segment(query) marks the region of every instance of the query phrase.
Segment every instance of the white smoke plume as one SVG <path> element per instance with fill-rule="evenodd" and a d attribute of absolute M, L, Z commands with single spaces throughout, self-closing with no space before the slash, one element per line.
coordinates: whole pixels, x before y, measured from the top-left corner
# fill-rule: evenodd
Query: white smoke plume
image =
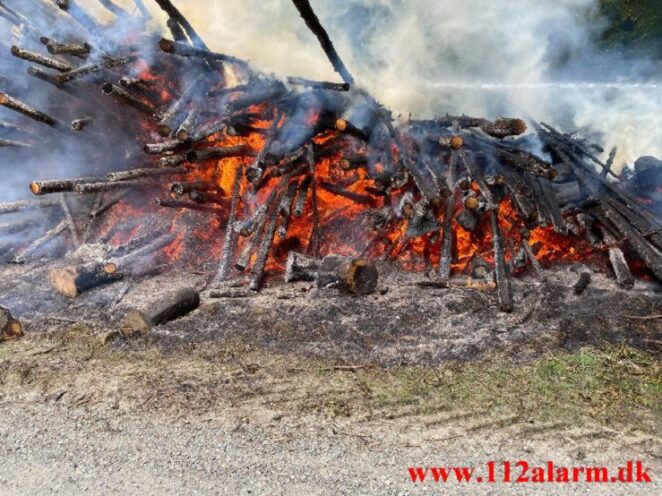
<path fill-rule="evenodd" d="M 480 0 L 347 0 L 312 0 L 312 4 L 356 80 L 396 113 L 417 118 L 427 118 L 446 113 L 463 113 L 489 117 L 526 115 L 555 124 L 567 131 L 577 130 L 594 137 L 608 149 L 616 144 L 619 148 L 615 166 L 631 165 L 638 156 L 650 154 L 662 157 L 662 109 L 660 63 L 600 50 L 595 41 L 608 24 L 599 15 L 597 0 L 519 0 L 515 2 Z M 263 70 L 281 76 L 296 75 L 317 79 L 338 80 L 313 35 L 308 31 L 290 0 L 197 0 L 177 3 L 212 49 L 249 59 Z M 157 7 L 150 6 L 156 18 L 164 20 Z"/>

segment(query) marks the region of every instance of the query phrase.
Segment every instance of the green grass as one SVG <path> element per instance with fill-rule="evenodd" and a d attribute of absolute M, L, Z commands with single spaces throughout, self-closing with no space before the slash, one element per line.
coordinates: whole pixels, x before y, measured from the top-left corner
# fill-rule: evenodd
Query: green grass
<path fill-rule="evenodd" d="M 658 56 L 662 55 L 662 6 L 658 0 L 600 0 L 602 13 L 609 19 L 611 25 L 604 34 L 603 41 L 607 47 L 628 47 L 649 52 Z"/>
<path fill-rule="evenodd" d="M 213 410 L 220 404 L 230 404 L 251 409 L 265 407 L 292 413 L 315 413 L 330 417 L 370 419 L 411 417 L 415 422 L 430 415 L 445 414 L 468 422 L 513 417 L 522 422 L 551 422 L 573 426 L 591 423 L 613 426 L 627 426 L 654 433 L 661 417 L 662 362 L 647 353 L 624 346 L 615 346 L 602 349 L 587 348 L 573 353 L 561 352 L 524 363 L 514 363 L 511 356 L 497 356 L 485 361 L 469 363 L 450 363 L 440 367 L 403 366 L 390 369 L 371 367 L 348 370 L 323 360 L 278 354 L 243 343 L 211 343 L 192 345 L 164 352 L 144 341 L 118 347 L 105 345 L 85 327 L 76 326 L 63 333 L 28 337 L 20 341 L 0 345 L 0 394 L 5 398 L 40 395 L 48 396 L 67 389 L 69 398 L 85 396 L 102 402 L 107 397 L 120 397 L 127 408 L 167 410 L 181 408 L 191 413 Z"/>

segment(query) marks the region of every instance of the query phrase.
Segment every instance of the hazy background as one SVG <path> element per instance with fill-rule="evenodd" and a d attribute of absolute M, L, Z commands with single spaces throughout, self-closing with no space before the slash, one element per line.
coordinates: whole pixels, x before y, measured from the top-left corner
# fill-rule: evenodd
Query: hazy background
<path fill-rule="evenodd" d="M 619 45 L 618 33 L 635 34 L 624 10 L 613 10 L 614 0 L 520 0 L 514 1 L 458 0 L 311 0 L 354 77 L 396 113 L 423 118 L 445 113 L 464 113 L 497 117 L 503 115 L 527 115 L 559 125 L 568 131 L 579 129 L 585 134 L 593 134 L 605 147 L 620 146 L 616 164 L 631 163 L 642 154 L 662 155 L 662 66 L 654 53 Z M 337 80 L 321 49 L 289 0 L 201 0 L 179 3 L 211 48 L 247 58 L 265 70 L 282 76 L 291 75 Z M 646 22 L 639 11 L 637 21 Z M 644 40 L 643 47 L 653 44 Z"/>

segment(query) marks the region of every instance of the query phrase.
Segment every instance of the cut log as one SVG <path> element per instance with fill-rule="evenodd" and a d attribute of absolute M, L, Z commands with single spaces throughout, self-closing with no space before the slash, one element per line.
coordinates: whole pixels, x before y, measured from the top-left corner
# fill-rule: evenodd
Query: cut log
<path fill-rule="evenodd" d="M 46 114 L 35 109 L 19 100 L 14 98 L 6 93 L 0 91 L 0 105 L 22 114 L 36 121 L 52 126 L 57 126 L 57 120 Z"/>
<path fill-rule="evenodd" d="M 48 278 L 53 288 L 62 294 L 70 298 L 75 298 L 88 291 L 117 281 L 122 278 L 122 274 L 118 272 L 116 263 L 107 262 L 109 263 L 96 263 L 75 267 L 59 268 L 50 270 Z"/>
<path fill-rule="evenodd" d="M 71 125 L 71 129 L 75 131 L 81 131 L 88 125 L 93 125 L 94 122 L 92 117 L 88 116 L 89 117 L 85 117 L 78 119 L 72 120 Z"/>
<path fill-rule="evenodd" d="M 57 180 L 53 180 L 33 181 L 30 185 L 30 189 L 33 194 L 38 196 L 55 193 L 70 192 L 74 191 L 74 187 L 78 184 L 80 184 L 99 181 L 99 178 L 85 177 L 83 178 Z"/>
<path fill-rule="evenodd" d="M 335 287 L 344 292 L 360 295 L 365 295 L 374 292 L 377 286 L 378 278 L 378 272 L 376 267 L 373 262 L 365 259 L 355 259 L 331 255 L 321 260 L 319 264 L 317 278 L 317 286 L 321 288 Z"/>
<path fill-rule="evenodd" d="M 316 279 L 320 261 L 312 257 L 306 256 L 297 252 L 291 251 L 288 256 L 285 268 L 285 282 L 290 283 L 300 281 L 313 281 Z"/>
<path fill-rule="evenodd" d="M 125 316 L 121 322 L 120 326 L 122 334 L 126 337 L 134 337 L 148 334 L 153 327 L 158 326 L 177 319 L 186 315 L 199 307 L 200 303 L 200 296 L 198 291 L 192 288 L 186 288 L 175 292 L 167 296 L 151 305 L 152 310 L 142 311 L 134 309 L 130 310 Z"/>
<path fill-rule="evenodd" d="M 0 342 L 3 342 L 17 339 L 23 336 L 23 327 L 20 321 L 14 318 L 11 313 L 7 308 L 0 306 Z"/>
<path fill-rule="evenodd" d="M 583 293 L 591 283 L 591 274 L 588 272 L 583 272 L 580 276 L 578 280 L 575 284 L 573 288 L 575 294 L 579 295 Z"/>
<path fill-rule="evenodd" d="M 11 54 L 16 57 L 50 68 L 54 69 L 60 72 L 66 72 L 72 70 L 73 66 L 70 64 L 54 58 L 41 55 L 41 54 L 15 46 L 11 46 Z"/>

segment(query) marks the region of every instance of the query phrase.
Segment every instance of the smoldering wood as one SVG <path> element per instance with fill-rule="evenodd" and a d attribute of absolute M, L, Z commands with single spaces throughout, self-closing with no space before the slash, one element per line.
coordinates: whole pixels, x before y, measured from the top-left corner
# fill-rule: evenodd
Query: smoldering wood
<path fill-rule="evenodd" d="M 192 108 L 188 113 L 185 118 L 179 126 L 175 133 L 175 137 L 180 140 L 184 141 L 188 140 L 192 136 L 193 130 L 198 118 L 198 109 Z"/>
<path fill-rule="evenodd" d="M 48 180 L 34 181 L 30 184 L 30 190 L 35 195 L 42 195 L 56 193 L 73 192 L 76 185 L 79 184 L 99 181 L 99 178 L 89 177 L 80 177 L 82 178 Z"/>
<path fill-rule="evenodd" d="M 137 60 L 137 56 L 125 56 L 127 57 L 115 58 L 106 58 L 103 62 L 84 65 L 64 73 L 57 76 L 56 79 L 59 84 L 63 84 L 90 75 L 94 75 L 106 69 L 111 69 L 132 63 Z"/>
<path fill-rule="evenodd" d="M 215 195 L 204 191 L 193 190 L 189 192 L 189 198 L 193 201 L 199 204 L 208 203 L 212 203 L 225 206 L 227 202 L 223 199 Z M 217 194 L 223 194 L 222 190 Z"/>
<path fill-rule="evenodd" d="M 562 142 L 572 150 L 579 152 L 591 160 L 603 169 L 608 171 L 607 174 L 610 174 L 617 178 L 617 175 L 610 170 L 605 163 L 601 161 L 581 144 L 571 139 L 548 124 L 541 122 L 541 126 L 547 130 L 555 139 Z"/>
<path fill-rule="evenodd" d="M 348 85 L 353 84 L 354 80 L 352 76 L 346 67 L 336 50 L 328 34 L 320 22 L 308 0 L 292 0 L 294 4 L 307 26 L 317 38 L 322 48 L 329 59 L 334 69 Z"/>
<path fill-rule="evenodd" d="M 50 208 L 59 205 L 59 199 L 55 198 L 47 198 L 45 199 L 41 199 L 21 200 L 10 202 L 6 202 L 0 203 L 0 214 L 9 214 L 21 212 L 40 210 L 46 208 Z"/>
<path fill-rule="evenodd" d="M 522 241 L 522 246 L 526 253 L 527 257 L 539 279 L 544 282 L 547 278 L 544 272 L 544 270 L 540 263 L 537 259 L 534 253 L 533 249 L 528 240 L 530 234 L 526 229 L 522 233 L 523 238 Z"/>
<path fill-rule="evenodd" d="M 313 257 L 309 257 L 300 253 L 291 250 L 288 255 L 285 267 L 285 282 L 290 283 L 300 281 L 313 281 L 316 279 L 320 261 Z"/>
<path fill-rule="evenodd" d="M 27 230 L 35 227 L 39 223 L 33 219 L 26 219 L 21 221 L 8 224 L 4 224 L 0 225 L 0 236 L 8 236 L 26 231 Z"/>
<path fill-rule="evenodd" d="M 479 218 L 472 212 L 463 208 L 455 217 L 456 222 L 464 229 L 469 232 L 473 232 L 477 227 L 479 223 Z"/>
<path fill-rule="evenodd" d="M 176 182 L 172 183 L 170 190 L 173 195 L 177 197 L 180 197 L 184 195 L 193 191 L 205 191 L 220 190 L 216 186 L 204 181 L 196 180 L 198 181 L 188 181 Z"/>
<path fill-rule="evenodd" d="M 177 150 L 187 146 L 188 143 L 175 139 L 158 143 L 148 144 L 143 145 L 143 151 L 148 154 L 152 154 L 156 155 L 161 154 L 168 152 Z"/>
<path fill-rule="evenodd" d="M 174 41 L 185 43 L 189 40 L 188 39 L 182 27 L 175 19 L 169 18 L 166 22 L 166 24 L 173 37 Z"/>
<path fill-rule="evenodd" d="M 73 70 L 74 67 L 70 64 L 54 58 L 45 56 L 36 52 L 24 49 L 17 46 L 13 45 L 10 50 L 13 56 L 50 68 L 54 69 L 60 72 L 65 72 Z"/>
<path fill-rule="evenodd" d="M 11 263 L 18 264 L 24 264 L 42 249 L 46 245 L 57 238 L 61 234 L 69 228 L 69 224 L 65 219 L 56 225 L 39 238 L 31 242 L 28 246 L 23 249 L 12 258 Z"/>
<path fill-rule="evenodd" d="M 260 104 L 269 101 L 275 102 L 286 94 L 287 90 L 282 83 L 262 84 L 255 90 L 242 95 L 236 99 L 224 104 L 225 111 L 231 114 L 237 113 L 254 105 Z"/>
<path fill-rule="evenodd" d="M 142 168 L 108 173 L 106 179 L 109 181 L 124 181 L 142 178 L 152 177 L 156 177 L 186 174 L 190 172 L 185 166 L 179 166 L 181 167 L 167 168 Z"/>
<path fill-rule="evenodd" d="M 90 54 L 92 48 L 87 42 L 72 42 L 62 43 L 47 39 L 46 43 L 44 43 L 49 53 L 55 55 L 70 55 L 85 58 Z"/>
<path fill-rule="evenodd" d="M 273 244 L 278 223 L 279 214 L 279 210 L 276 205 L 271 213 L 263 236 L 258 248 L 257 256 L 251 270 L 251 274 L 249 288 L 253 291 L 260 291 L 264 280 L 266 264 Z M 279 194 L 274 198 L 274 203 L 279 204 Z"/>
<path fill-rule="evenodd" d="M 259 217 L 254 218 L 252 226 L 251 225 L 252 236 L 249 242 L 245 246 L 235 264 L 235 268 L 240 271 L 245 270 L 249 265 L 252 254 L 259 245 L 262 234 L 270 217 L 268 213 L 272 203 L 276 196 L 275 192 L 279 189 L 275 187 L 267 201 L 267 202 L 258 209 Z"/>
<path fill-rule="evenodd" d="M 205 93 L 207 97 L 224 97 L 233 94 L 233 93 L 244 92 L 252 90 L 252 85 L 248 84 L 241 84 L 231 87 L 224 87 L 216 89 L 209 90 Z"/>
<path fill-rule="evenodd" d="M 543 177 L 549 179 L 554 179 L 557 173 L 555 169 L 553 169 L 549 163 L 524 150 L 508 151 L 501 149 L 496 151 L 496 154 L 500 161 L 507 165 L 525 170 L 531 174 Z"/>
<path fill-rule="evenodd" d="M 72 120 L 71 125 L 71 129 L 75 131 L 82 131 L 86 126 L 95 124 L 94 123 L 94 119 L 90 116 L 86 116 L 88 117 L 79 118 L 79 119 Z"/>
<path fill-rule="evenodd" d="M 181 25 L 196 48 L 208 51 L 208 48 L 193 27 L 181 12 L 168 0 L 155 0 L 161 9 L 172 19 Z"/>
<path fill-rule="evenodd" d="M 33 146 L 32 144 L 24 142 L 14 140 L 0 139 L 0 148 L 32 148 Z"/>
<path fill-rule="evenodd" d="M 152 328 L 178 319 L 188 314 L 198 308 L 200 304 L 200 294 L 195 288 L 186 288 L 175 291 L 150 305 L 151 310 L 141 311 L 135 309 L 129 310 L 120 323 L 121 332 L 126 337 L 130 337 L 147 334 Z"/>
<path fill-rule="evenodd" d="M 469 156 L 463 149 L 456 152 L 460 158 L 462 164 L 471 177 L 479 186 L 481 193 L 484 197 L 488 207 L 491 210 L 498 210 L 499 202 L 495 197 L 492 191 L 486 182 L 483 174 L 473 157 Z M 466 203 L 465 201 L 465 205 L 469 208 Z"/>
<path fill-rule="evenodd" d="M 322 259 L 319 263 L 316 280 L 318 288 L 326 288 L 333 287 L 338 289 L 343 292 L 359 295 L 364 295 L 372 293 L 376 290 L 378 281 L 378 272 L 374 263 L 366 259 L 356 259 L 331 255 Z"/>
<path fill-rule="evenodd" d="M 608 251 L 610 263 L 618 284 L 622 289 L 632 289 L 635 283 L 634 278 L 628 266 L 623 252 L 619 246 L 614 236 L 603 223 L 596 226 L 602 237 L 603 243 L 608 247 Z M 603 222 L 607 221 L 603 218 Z"/>
<path fill-rule="evenodd" d="M 548 208 L 551 216 L 552 223 L 554 227 L 554 231 L 565 235 L 568 231 L 568 227 L 562 215 L 559 205 L 558 200 L 556 199 L 554 191 L 551 189 L 549 181 L 539 177 L 535 177 L 531 180 L 538 185 L 541 195 L 538 200 L 544 202 Z"/>
<path fill-rule="evenodd" d="M 303 86 L 308 88 L 326 90 L 348 92 L 352 86 L 348 83 L 341 83 L 321 81 L 316 81 L 303 78 L 299 77 L 288 77 L 288 81 L 290 84 Z"/>
<path fill-rule="evenodd" d="M 247 137 L 253 134 L 259 134 L 266 135 L 268 132 L 268 130 L 249 125 L 237 124 L 233 124 L 226 129 L 227 136 L 238 137 Z"/>
<path fill-rule="evenodd" d="M 202 83 L 203 79 L 202 77 L 197 77 L 189 84 L 177 100 L 172 103 L 166 112 L 164 112 L 157 126 L 157 130 L 161 136 L 166 137 L 172 135 L 179 125 L 185 110 L 186 105 L 192 100 L 195 94 Z"/>
<path fill-rule="evenodd" d="M 18 319 L 14 318 L 10 310 L 0 305 L 0 343 L 17 339 L 23 336 L 23 325 Z"/>
<path fill-rule="evenodd" d="M 331 182 L 322 181 L 319 183 L 319 187 L 324 190 L 337 196 L 340 196 L 348 199 L 356 203 L 365 205 L 369 205 L 373 203 L 373 200 L 371 196 L 351 191 L 348 190 Z"/>
<path fill-rule="evenodd" d="M 187 161 L 190 163 L 194 163 L 203 162 L 208 160 L 229 158 L 234 157 L 253 157 L 259 155 L 248 145 L 239 145 L 231 147 L 214 147 L 203 149 L 191 150 L 187 152 L 185 156 Z"/>
<path fill-rule="evenodd" d="M 198 143 L 218 133 L 227 127 L 231 121 L 231 117 L 224 117 L 214 121 L 196 130 L 192 138 L 191 139 L 191 143 Z"/>
<path fill-rule="evenodd" d="M 610 174 L 612 170 L 614 162 L 618 149 L 615 145 L 611 150 L 604 168 L 603 169 L 600 173 L 601 177 L 606 178 L 608 174 Z"/>
<path fill-rule="evenodd" d="M 536 217 L 536 208 L 531 198 L 531 191 L 520 175 L 514 170 L 506 166 L 499 166 L 499 171 L 504 178 L 506 185 L 511 192 L 518 208 L 525 220 L 530 221 Z M 535 199 L 539 202 L 539 197 Z"/>
<path fill-rule="evenodd" d="M 25 103 L 13 97 L 6 93 L 0 91 L 0 105 L 22 114 L 34 120 L 51 126 L 55 126 L 58 124 L 57 120 L 49 115 L 37 110 Z"/>
<path fill-rule="evenodd" d="M 163 38 L 159 42 L 159 46 L 162 51 L 174 55 L 185 57 L 199 58 L 206 61 L 216 68 L 221 69 L 223 64 L 232 64 L 240 66 L 244 68 L 248 68 L 248 62 L 230 55 L 214 52 L 207 49 L 200 49 L 179 41 L 174 41 Z M 209 93 L 208 96 L 214 96 Z"/>
<path fill-rule="evenodd" d="M 108 181 L 89 183 L 81 183 L 74 185 L 73 192 L 80 194 L 88 194 L 114 190 L 123 188 L 140 189 L 145 189 L 157 186 L 156 182 L 148 180 L 131 180 L 129 181 Z"/>
<path fill-rule="evenodd" d="M 129 194 L 130 190 L 124 190 L 126 191 L 121 191 L 103 203 L 99 203 L 99 205 L 95 208 L 90 211 L 89 216 L 92 220 L 98 218 L 120 202 L 123 198 Z"/>
<path fill-rule="evenodd" d="M 345 119 L 337 119 L 334 125 L 336 130 L 347 135 L 352 136 L 367 143 L 371 140 L 369 134 L 364 131 Z"/>
<path fill-rule="evenodd" d="M 520 135 L 526 132 L 527 128 L 526 122 L 520 119 L 504 118 L 500 118 L 494 121 L 482 123 L 479 127 L 481 130 L 490 136 L 495 138 L 502 139 L 507 137 Z"/>
<path fill-rule="evenodd" d="M 184 209 L 204 211 L 213 212 L 221 212 L 221 210 L 213 206 L 201 204 L 191 201 L 177 200 L 161 198 L 156 198 L 154 201 L 157 206 L 164 208 Z"/>
<path fill-rule="evenodd" d="M 507 270 L 505 258 L 505 252 L 503 240 L 498 220 L 498 213 L 494 210 L 490 210 L 492 228 L 493 248 L 495 264 L 495 278 L 497 286 L 497 294 L 500 310 L 504 312 L 513 312 L 513 307 L 511 283 Z"/>
<path fill-rule="evenodd" d="M 580 295 L 587 289 L 591 282 L 592 277 L 590 272 L 586 272 L 581 273 L 579 278 L 575 284 L 573 288 L 575 294 Z"/>
<path fill-rule="evenodd" d="M 115 264 L 121 271 L 125 268 L 129 268 L 138 262 L 140 262 L 146 257 L 151 256 L 155 256 L 155 253 L 163 249 L 173 243 L 177 237 L 177 233 L 166 233 L 140 248 L 122 256 L 112 258 L 109 262 Z"/>
<path fill-rule="evenodd" d="M 233 181 L 231 205 L 228 220 L 226 224 L 226 228 L 223 249 L 217 273 L 215 277 L 215 281 L 223 281 L 227 279 L 232 259 L 236 250 L 237 238 L 237 234 L 233 227 L 237 218 L 240 194 L 241 181 L 243 174 L 240 166 L 235 167 L 235 176 Z"/>
<path fill-rule="evenodd" d="M 306 204 L 310 185 L 312 178 L 308 174 L 299 184 L 295 200 L 294 210 L 293 212 L 295 218 L 301 217 L 305 209 Z"/>
<path fill-rule="evenodd" d="M 174 154 L 165 156 L 159 158 L 158 165 L 161 167 L 177 167 L 187 162 L 185 153 Z"/>
<path fill-rule="evenodd" d="M 49 281 L 52 287 L 63 295 L 73 299 L 90 290 L 118 281 L 122 279 L 122 274 L 117 270 L 117 266 L 113 263 L 93 263 L 74 267 L 58 268 L 50 270 L 48 276 Z"/>
<path fill-rule="evenodd" d="M 87 31 L 91 34 L 97 34 L 101 32 L 101 28 L 95 20 L 75 3 L 74 0 L 56 0 L 57 6 L 68 14 Z"/>
<path fill-rule="evenodd" d="M 146 103 L 119 86 L 112 83 L 105 83 L 102 87 L 102 93 L 107 95 L 116 97 L 119 100 L 137 110 L 150 116 L 154 116 L 156 111 L 152 105 Z"/>
<path fill-rule="evenodd" d="M 266 159 L 282 117 L 279 113 L 274 119 L 271 124 L 267 133 L 267 139 L 262 148 L 256 156 L 255 160 L 245 171 L 245 176 L 249 182 L 254 184 L 261 180 L 267 166 Z"/>
<path fill-rule="evenodd" d="M 65 92 L 71 99 L 80 100 L 79 97 L 78 88 L 73 87 L 70 85 L 62 85 L 58 80 L 58 75 L 49 71 L 36 66 L 29 66 L 26 70 L 27 74 L 33 77 L 49 84 L 55 87 L 59 91 Z"/>

